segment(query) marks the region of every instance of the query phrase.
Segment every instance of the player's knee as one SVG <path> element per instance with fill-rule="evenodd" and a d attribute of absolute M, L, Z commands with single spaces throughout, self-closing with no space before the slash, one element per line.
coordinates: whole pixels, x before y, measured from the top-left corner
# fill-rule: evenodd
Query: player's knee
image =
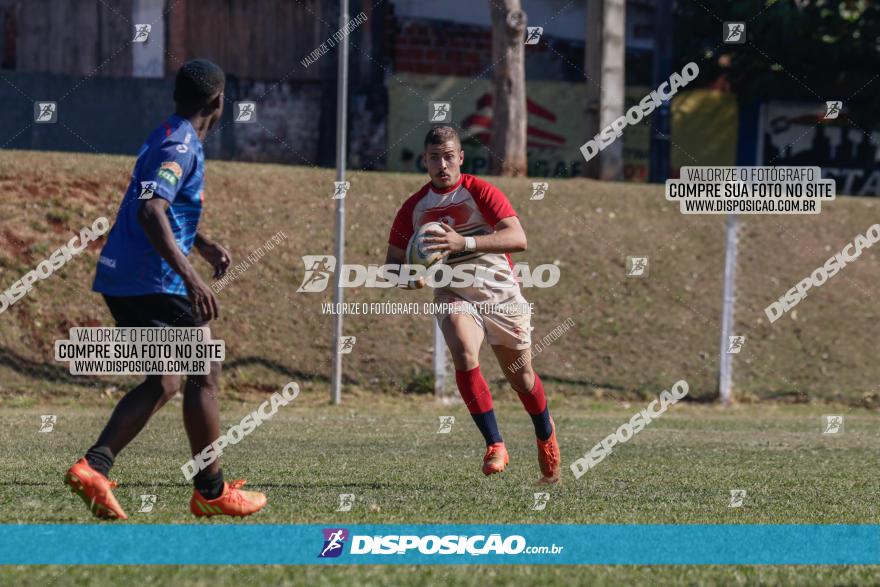
<path fill-rule="evenodd" d="M 530 369 L 527 371 L 524 370 L 509 378 L 511 384 L 515 391 L 519 393 L 529 393 L 533 390 L 535 381 L 534 372 Z"/>
<path fill-rule="evenodd" d="M 187 377 L 186 388 L 186 392 L 192 394 L 206 393 L 213 396 L 216 396 L 219 390 L 219 382 L 216 377 L 212 377 L 211 375 L 191 375 Z"/>
<path fill-rule="evenodd" d="M 478 353 L 464 350 L 460 350 L 459 352 L 453 353 L 453 362 L 457 370 L 469 371 L 475 368 L 479 365 L 479 358 Z"/>
<path fill-rule="evenodd" d="M 156 377 L 153 381 L 153 383 L 161 395 L 161 399 L 163 403 L 171 399 L 180 389 L 181 378 L 176 375 L 162 375 Z"/>

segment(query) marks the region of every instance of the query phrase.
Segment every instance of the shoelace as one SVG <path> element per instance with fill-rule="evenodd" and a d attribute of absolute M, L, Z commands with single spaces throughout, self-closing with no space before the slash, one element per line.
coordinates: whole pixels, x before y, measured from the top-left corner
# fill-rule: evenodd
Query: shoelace
<path fill-rule="evenodd" d="M 540 449 L 544 456 L 546 461 L 549 465 L 554 466 L 559 463 L 559 459 L 552 449 L 550 443 L 549 442 L 540 444 Z"/>
<path fill-rule="evenodd" d="M 247 501 L 239 490 L 248 482 L 244 479 L 240 479 L 238 480 L 234 480 L 228 484 L 229 486 L 229 493 L 230 497 L 238 503 L 247 503 Z"/>

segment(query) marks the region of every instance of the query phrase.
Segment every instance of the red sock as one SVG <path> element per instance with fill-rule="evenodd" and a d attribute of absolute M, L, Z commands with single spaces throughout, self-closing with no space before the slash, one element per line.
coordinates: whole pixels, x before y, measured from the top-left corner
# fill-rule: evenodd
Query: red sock
<path fill-rule="evenodd" d="M 528 413 L 533 416 L 542 414 L 545 410 L 547 406 L 546 399 L 542 383 L 537 373 L 534 374 L 534 384 L 532 390 L 527 393 L 517 393 L 523 405 Z"/>
<path fill-rule="evenodd" d="M 491 393 L 488 385 L 481 373 L 479 366 L 467 371 L 456 370 L 456 382 L 461 396 L 471 414 L 481 414 L 489 411 L 493 409 L 493 405 Z"/>
<path fill-rule="evenodd" d="M 553 431 L 546 399 L 542 383 L 537 373 L 534 374 L 535 380 L 532 390 L 528 393 L 518 393 L 520 400 L 533 421 L 536 437 L 545 442 L 551 435 Z"/>

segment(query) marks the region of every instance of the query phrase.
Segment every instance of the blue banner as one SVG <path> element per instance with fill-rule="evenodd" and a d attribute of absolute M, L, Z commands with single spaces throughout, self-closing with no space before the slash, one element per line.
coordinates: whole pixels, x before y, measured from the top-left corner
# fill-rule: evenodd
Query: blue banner
<path fill-rule="evenodd" d="M 843 565 L 880 564 L 880 525 L 335 525 L 206 524 L 191 525 L 115 524 L 79 525 L 0 525 L 0 564 L 109 564 L 130 565 L 153 564 L 283 564 L 457 564 L 706 565 Z"/>

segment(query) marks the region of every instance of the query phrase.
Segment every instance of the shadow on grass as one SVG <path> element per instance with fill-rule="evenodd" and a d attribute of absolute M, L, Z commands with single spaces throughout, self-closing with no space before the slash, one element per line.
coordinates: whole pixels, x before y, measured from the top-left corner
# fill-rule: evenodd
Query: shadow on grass
<path fill-rule="evenodd" d="M 130 381 L 120 379 L 101 378 L 92 376 L 70 375 L 68 367 L 35 361 L 21 356 L 4 347 L 0 347 L 0 365 L 28 377 L 49 382 L 88 387 L 103 387 L 111 385 L 124 388 L 130 385 Z M 277 374 L 302 381 L 329 383 L 329 377 L 323 374 L 313 373 L 291 368 L 276 361 L 257 356 L 245 356 L 224 363 L 223 368 L 225 372 L 239 368 L 262 367 Z M 542 374 L 542 380 L 548 383 L 611 390 L 625 395 L 632 394 L 633 390 L 605 382 L 600 383 L 591 380 L 559 377 L 548 374 Z M 433 384 L 426 387 L 422 374 L 411 373 L 406 386 L 415 385 L 421 392 L 423 388 L 433 391 Z M 363 382 L 356 378 L 343 376 L 343 383 L 349 385 L 358 385 Z M 491 382 L 496 385 L 505 385 L 507 381 L 501 379 Z"/>

